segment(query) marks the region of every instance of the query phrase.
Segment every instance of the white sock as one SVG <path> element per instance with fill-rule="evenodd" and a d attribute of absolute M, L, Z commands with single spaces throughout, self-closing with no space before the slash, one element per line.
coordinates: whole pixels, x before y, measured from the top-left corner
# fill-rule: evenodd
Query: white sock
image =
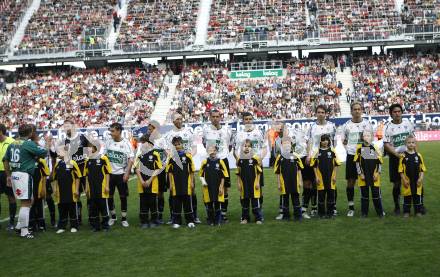
<path fill-rule="evenodd" d="M 19 213 L 19 215 L 17 227 L 19 226 L 21 230 L 21 236 L 25 236 L 29 233 L 28 228 L 29 220 L 30 208 L 28 207 L 21 207 Z"/>
<path fill-rule="evenodd" d="M 121 216 L 126 218 L 127 214 L 126 212 L 121 212 Z"/>

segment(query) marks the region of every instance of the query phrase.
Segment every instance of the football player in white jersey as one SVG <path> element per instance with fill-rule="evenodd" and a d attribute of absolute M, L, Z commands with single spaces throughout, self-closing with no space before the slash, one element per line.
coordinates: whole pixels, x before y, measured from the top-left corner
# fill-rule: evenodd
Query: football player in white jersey
<path fill-rule="evenodd" d="M 256 127 L 253 123 L 253 115 L 249 112 L 242 112 L 243 124 L 243 130 L 237 130 L 234 140 L 234 156 L 237 161 L 245 155 L 243 151 L 244 149 L 244 145 L 246 140 L 250 140 L 251 142 L 252 149 L 251 153 L 259 157 L 261 164 L 268 151 L 267 138 L 260 129 Z M 260 198 L 260 203 L 263 204 L 263 192 L 262 188 L 264 187 L 264 175 L 262 171 L 260 178 L 260 191 L 261 195 Z"/>
<path fill-rule="evenodd" d="M 312 167 L 310 167 L 310 161 L 314 154 L 319 151 L 321 136 L 325 134 L 329 135 L 331 139 L 332 147 L 334 147 L 334 138 L 336 131 L 335 124 L 326 120 L 327 114 L 327 108 L 323 105 L 318 105 L 315 110 L 316 116 L 317 118 L 316 122 L 312 123 L 309 129 L 307 137 L 308 142 L 306 163 L 304 164 L 304 168 L 302 172 L 303 180 L 303 211 L 302 216 L 307 219 L 311 217 L 307 213 L 308 208 L 308 204 L 310 200 L 312 206 L 311 211 L 311 215 L 313 216 L 317 214 L 317 192 L 314 172 Z"/>
<path fill-rule="evenodd" d="M 384 149 L 390 155 L 389 164 L 389 168 L 390 182 L 393 183 L 393 198 L 395 206 L 394 213 L 398 216 L 400 213 L 400 199 L 401 180 L 398 171 L 398 166 L 400 158 L 406 150 L 405 140 L 410 135 L 414 135 L 414 127 L 411 122 L 402 120 L 403 107 L 399 104 L 394 104 L 390 106 L 389 111 L 392 121 L 387 123 L 384 130 Z M 423 193 L 422 196 L 422 213 L 424 213 L 423 200 Z"/>
<path fill-rule="evenodd" d="M 192 129 L 187 127 L 183 127 L 183 117 L 181 113 L 175 112 L 173 115 L 173 121 L 174 127 L 170 131 L 165 134 L 165 142 L 167 146 L 167 151 L 171 151 L 173 149 L 172 140 L 175 137 L 180 137 L 182 140 L 183 148 L 186 153 L 191 153 L 192 156 L 196 155 L 197 151 L 197 146 L 194 142 L 194 135 Z M 194 222 L 198 224 L 202 223 L 198 217 L 197 208 L 197 197 L 195 193 L 195 188 L 193 194 L 191 198 L 193 206 Z"/>
<path fill-rule="evenodd" d="M 362 143 L 362 137 L 364 131 L 368 131 L 372 132 L 373 130 L 372 126 L 367 119 L 362 119 L 362 105 L 358 102 L 353 102 L 351 105 L 351 111 L 352 119 L 348 120 L 342 127 L 342 130 L 344 137 L 343 143 L 345 147 L 347 153 L 346 166 L 346 175 L 347 185 L 346 192 L 348 203 L 348 209 L 347 216 L 352 217 L 354 216 L 354 189 L 358 175 L 356 165 L 354 161 L 354 156 L 356 152 L 357 146 Z"/>
<path fill-rule="evenodd" d="M 105 142 L 105 153 L 109 159 L 111 165 L 112 171 L 110 175 L 109 186 L 110 191 L 109 196 L 109 206 L 111 217 L 109 221 L 109 225 L 112 226 L 115 222 L 117 220 L 114 202 L 114 197 L 115 189 L 117 188 L 119 193 L 121 205 L 121 223 L 123 227 L 129 227 L 127 219 L 127 198 L 129 194 L 128 183 L 132 166 L 134 161 L 134 151 L 129 141 L 122 137 L 123 126 L 119 123 L 112 123 L 109 128 L 111 136 L 112 137 Z"/>
<path fill-rule="evenodd" d="M 202 141 L 205 148 L 208 149 L 208 147 L 213 145 L 217 146 L 218 151 L 216 156 L 223 161 L 226 167 L 229 176 L 230 176 L 230 171 L 228 159 L 229 154 L 232 148 L 231 139 L 232 133 L 230 128 L 226 125 L 224 126 L 220 125 L 221 118 L 219 110 L 213 108 L 210 112 L 210 118 L 211 124 L 207 125 L 203 128 Z M 228 222 L 227 216 L 228 204 L 229 200 L 228 195 L 230 187 L 231 187 L 230 178 L 231 177 L 226 177 L 224 183 L 224 201 L 221 205 L 221 213 L 223 222 Z"/>

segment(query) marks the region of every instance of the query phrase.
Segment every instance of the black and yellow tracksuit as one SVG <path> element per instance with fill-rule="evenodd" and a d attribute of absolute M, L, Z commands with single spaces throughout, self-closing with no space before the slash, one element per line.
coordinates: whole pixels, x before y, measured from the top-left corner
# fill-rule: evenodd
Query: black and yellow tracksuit
<path fill-rule="evenodd" d="M 207 209 L 208 221 L 214 224 L 218 224 L 221 223 L 222 214 L 221 213 L 221 203 L 224 203 L 225 199 L 224 191 L 221 195 L 220 193 L 220 189 L 223 180 L 223 190 L 226 178 L 229 178 L 228 170 L 227 166 L 223 160 L 217 158 L 215 159 L 208 158 L 202 162 L 201 167 L 199 172 L 199 176 L 205 178 L 206 184 L 202 187 L 203 193 L 203 199 Z"/>
<path fill-rule="evenodd" d="M 192 198 L 193 192 L 193 175 L 195 171 L 194 163 L 191 154 L 179 151 L 179 161 L 177 162 L 172 158 L 168 160 L 166 168 L 168 175 L 173 204 L 173 217 L 172 215 L 173 224 L 182 224 L 182 209 L 183 209 L 185 217 L 187 223 L 194 223 L 194 214 Z"/>
<path fill-rule="evenodd" d="M 50 174 L 49 168 L 45 159 L 40 158 L 38 161 L 37 167 L 34 173 L 33 180 L 34 184 L 33 189 L 33 201 L 32 206 L 30 212 L 30 218 L 29 225 L 35 230 L 39 228 L 45 229 L 44 210 L 43 204 L 43 200 L 46 196 L 46 188 L 47 178 Z"/>
<path fill-rule="evenodd" d="M 282 196 L 282 202 L 281 204 L 283 212 L 283 219 L 287 219 L 290 217 L 289 208 L 289 197 L 292 201 L 293 209 L 295 219 L 301 219 L 300 187 L 301 183 L 301 171 L 304 167 L 300 157 L 294 153 L 290 153 L 286 155 L 278 154 L 274 166 L 274 173 L 279 176 L 280 193 Z"/>
<path fill-rule="evenodd" d="M 417 152 L 412 153 L 404 152 L 404 156 L 400 158 L 398 170 L 409 183 L 408 188 L 403 185 L 404 180 L 402 180 L 401 194 L 404 196 L 403 211 L 405 213 L 410 213 L 412 203 L 414 205 L 414 209 L 416 214 L 421 213 L 421 209 L 423 204 L 422 199 L 423 185 L 418 186 L 418 180 L 422 172 L 426 172 L 426 166 L 424 162 L 423 158 L 421 154 Z"/>
<path fill-rule="evenodd" d="M 70 160 L 68 164 L 63 160 L 59 160 L 56 164 L 53 170 L 53 178 L 55 182 L 56 193 L 55 193 L 59 211 L 59 218 L 58 229 L 65 229 L 67 225 L 67 221 L 70 220 L 70 224 L 71 228 L 78 228 L 78 211 L 77 202 L 79 197 L 80 196 L 76 195 L 77 190 L 76 185 L 76 180 L 79 180 L 82 176 L 80 169 L 77 164 L 74 160 Z"/>
<path fill-rule="evenodd" d="M 104 155 L 96 159 L 86 159 L 84 166 L 84 171 L 83 176 L 85 177 L 86 185 L 86 191 L 89 201 L 89 217 L 91 226 L 96 230 L 109 228 L 108 222 L 109 220 L 109 207 L 108 203 L 109 193 L 109 175 L 112 171 L 108 157 Z M 101 218 L 101 224 L 100 221 L 100 216 Z"/>
<path fill-rule="evenodd" d="M 310 164 L 314 169 L 316 177 L 316 181 L 318 193 L 318 214 L 321 218 L 326 215 L 330 217 L 333 216 L 335 205 L 336 182 L 334 182 L 336 175 L 336 167 L 342 164 L 337 158 L 334 149 L 329 148 L 325 149 L 320 148 L 319 151 L 314 154 L 311 160 Z"/>
<path fill-rule="evenodd" d="M 237 162 L 237 175 L 239 184 L 241 188 L 241 192 L 240 196 L 242 208 L 242 220 L 250 220 L 249 208 L 251 203 L 253 213 L 256 221 L 262 221 L 261 204 L 260 198 L 261 194 L 260 180 L 262 172 L 262 167 L 258 157 L 256 155 L 250 159 L 239 159 Z"/>
<path fill-rule="evenodd" d="M 135 162 L 135 168 L 139 171 L 143 181 L 147 181 L 153 176 L 151 180 L 151 184 L 147 187 L 143 187 L 141 182 L 138 178 L 137 186 L 139 195 L 140 211 L 139 215 L 141 224 L 149 224 L 150 222 L 154 224 L 158 224 L 158 194 L 160 190 L 159 175 L 154 175 L 154 171 L 162 169 L 162 163 L 160 154 L 157 150 L 153 149 L 144 154 L 140 155 Z"/>
<path fill-rule="evenodd" d="M 369 191 L 371 187 L 373 202 L 376 212 L 379 217 L 383 217 L 383 209 L 381 201 L 381 193 L 380 186 L 381 182 L 380 175 L 383 162 L 382 156 L 379 150 L 373 145 L 359 144 L 354 155 L 354 161 L 356 165 L 358 176 L 358 184 L 361 190 L 361 210 L 362 216 L 367 216 L 369 208 Z M 373 180 L 377 175 L 377 181 Z"/>

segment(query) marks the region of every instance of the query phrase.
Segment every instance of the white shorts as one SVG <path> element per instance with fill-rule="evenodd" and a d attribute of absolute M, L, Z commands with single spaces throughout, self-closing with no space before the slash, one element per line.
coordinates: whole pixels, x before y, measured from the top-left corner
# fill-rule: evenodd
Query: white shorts
<path fill-rule="evenodd" d="M 12 182 L 12 189 L 16 199 L 23 200 L 28 200 L 32 199 L 33 195 L 33 180 L 31 175 L 27 173 L 23 172 L 12 172 L 11 176 Z"/>

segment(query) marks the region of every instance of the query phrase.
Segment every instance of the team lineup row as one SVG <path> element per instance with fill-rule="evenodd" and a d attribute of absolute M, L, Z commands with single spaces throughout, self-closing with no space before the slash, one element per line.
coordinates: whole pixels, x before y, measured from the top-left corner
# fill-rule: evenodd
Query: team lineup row
<path fill-rule="evenodd" d="M 89 222 L 93 230 L 106 230 L 116 222 L 116 211 L 113 199 L 116 188 L 121 199 L 121 224 L 128 228 L 127 213 L 128 181 L 133 166 L 137 176 L 137 189 L 140 196 L 140 209 L 139 214 L 142 228 L 154 227 L 162 223 L 164 204 L 164 192 L 170 189 L 169 201 L 172 227 L 179 228 L 182 224 L 183 213 L 188 227 L 192 228 L 199 222 L 195 189 L 195 167 L 192 155 L 194 150 L 193 135 L 190 129 L 183 127 L 182 116 L 176 112 L 173 118 L 174 128 L 163 136 L 159 135 L 157 123 L 151 122 L 148 126 L 148 132 L 140 138 L 137 155 L 128 141 L 121 136 L 122 125 L 116 122 L 109 127 L 111 137 L 101 150 L 99 144 L 86 136 L 74 132 L 72 120 L 65 120 L 67 138 L 54 144 L 49 136 L 44 137 L 45 148 L 39 146 L 35 128 L 31 125 L 20 125 L 18 140 L 5 137 L 6 131 L 2 126 L 1 133 L 3 171 L 0 167 L 2 191 L 6 192 L 10 201 L 10 228 L 18 229 L 22 237 L 33 238 L 33 234 L 29 232 L 29 216 L 33 229 L 45 228 L 42 203 L 53 187 L 45 184 L 52 182 L 59 213 L 58 233 L 65 232 L 69 220 L 72 233 L 76 232 L 81 221 L 81 202 L 79 196 L 84 191 L 88 197 Z M 334 124 L 326 120 L 326 108 L 319 105 L 316 109 L 317 121 L 312 125 L 307 133 L 277 125 L 276 143 L 271 143 L 271 149 L 276 155 L 274 168 L 280 193 L 280 219 L 289 219 L 289 200 L 292 200 L 294 219 L 309 218 L 311 213 L 324 217 L 331 217 L 335 214 L 336 190 L 336 167 L 341 164 L 333 148 L 336 128 Z M 220 124 L 220 112 L 211 110 L 211 125 L 204 128 L 201 138 L 209 156 L 202 162 L 198 173 L 202 184 L 202 192 L 209 224 L 216 225 L 227 221 L 228 197 L 231 185 L 228 155 L 232 149 L 235 158 L 237 181 L 242 209 L 241 224 L 249 223 L 251 209 L 257 224 L 263 223 L 262 209 L 264 180 L 261 162 L 268 152 L 267 137 L 252 124 L 252 114 L 243 113 L 243 127 L 233 136 L 228 128 Z M 380 181 L 382 151 L 372 144 L 372 127 L 368 121 L 362 118 L 362 105 L 355 103 L 351 105 L 352 119 L 346 122 L 342 128 L 347 157 L 346 170 L 348 210 L 347 216 L 354 216 L 354 188 L 356 180 L 361 189 L 361 216 L 368 216 L 369 190 L 378 216 L 384 216 L 381 202 Z M 412 204 L 417 215 L 424 213 L 422 182 L 426 168 L 421 154 L 417 153 L 413 127 L 410 122 L 402 121 L 402 107 L 396 104 L 390 107 L 390 114 L 393 120 L 387 124 L 384 134 L 384 148 L 390 159 L 390 181 L 394 184 L 393 193 L 396 214 L 400 213 L 400 194 L 404 196 L 403 213 L 408 217 Z M 16 199 L 22 200 L 18 221 L 14 228 L 15 213 L 11 207 Z M 54 205 L 47 204 L 51 210 L 51 222 L 55 224 Z M 47 164 L 48 152 L 51 163 Z"/>

